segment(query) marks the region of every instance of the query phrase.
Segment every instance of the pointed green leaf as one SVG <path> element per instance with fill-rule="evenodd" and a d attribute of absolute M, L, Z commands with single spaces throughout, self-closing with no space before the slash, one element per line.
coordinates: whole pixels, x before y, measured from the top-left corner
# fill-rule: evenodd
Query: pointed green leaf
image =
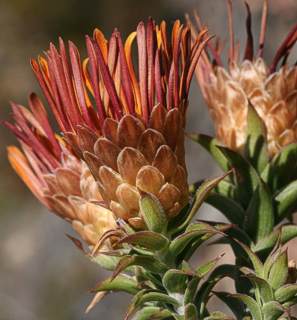
<path fill-rule="evenodd" d="M 142 298 L 145 293 L 149 292 L 149 290 L 145 289 L 141 289 L 143 290 L 139 290 L 139 292 L 134 295 L 132 300 L 127 309 L 127 311 L 124 320 L 128 320 L 129 319 L 137 312 L 140 299 Z"/>
<path fill-rule="evenodd" d="M 278 320 L 280 316 L 284 313 L 284 309 L 279 303 L 275 301 L 270 301 L 272 302 L 265 303 L 262 308 L 263 316 L 264 316 L 264 320 Z"/>
<path fill-rule="evenodd" d="M 286 308 L 290 308 L 292 306 L 296 306 L 297 304 L 297 297 L 293 298 L 288 301 L 284 303 L 283 302 L 283 307 Z M 283 320 L 287 320 L 289 319 L 280 319 Z M 293 320 L 293 319 L 292 317 L 290 320 Z M 294 319 L 294 320 L 295 320 L 295 317 Z"/>
<path fill-rule="evenodd" d="M 238 225 L 242 225 L 245 216 L 245 212 L 238 202 L 235 201 L 227 197 L 215 192 L 213 192 L 207 197 L 206 202 L 211 205 L 218 210 L 232 223 Z"/>
<path fill-rule="evenodd" d="M 277 208 L 276 211 L 277 216 L 279 221 L 295 211 L 297 207 L 297 180 L 295 180 L 285 187 L 275 198 Z"/>
<path fill-rule="evenodd" d="M 200 239 L 207 239 L 211 236 L 215 234 L 219 233 L 219 231 L 215 230 L 215 228 L 208 226 L 203 225 L 203 228 L 200 229 L 196 223 L 197 228 L 192 227 L 189 231 L 187 231 L 174 239 L 170 244 L 169 247 L 169 251 L 172 255 L 176 257 L 183 252 L 183 250 L 189 246 L 189 244 Z"/>
<path fill-rule="evenodd" d="M 225 174 L 217 178 L 209 180 L 205 180 L 196 192 L 195 198 L 192 206 L 189 212 L 186 220 L 176 228 L 175 233 L 179 232 L 185 229 L 191 221 L 205 200 L 209 195 L 212 190 L 225 178 L 233 171 L 230 171 Z"/>
<path fill-rule="evenodd" d="M 198 143 L 211 154 L 213 158 L 217 163 L 223 170 L 224 171 L 230 170 L 230 166 L 228 164 L 228 160 L 218 147 L 219 143 L 218 142 L 215 138 L 202 134 L 187 134 L 187 138 L 188 137 L 192 140 Z"/>
<path fill-rule="evenodd" d="M 278 302 L 283 303 L 284 303 L 290 300 L 295 297 L 296 297 L 297 293 L 297 284 L 286 284 L 275 291 L 275 297 Z"/>
<path fill-rule="evenodd" d="M 263 319 L 260 307 L 254 299 L 247 295 L 243 294 L 233 294 L 232 297 L 236 298 L 243 302 L 246 305 L 250 312 L 253 318 L 253 320 L 263 320 Z"/>
<path fill-rule="evenodd" d="M 276 244 L 272 250 L 264 263 L 263 272 L 263 278 L 267 280 L 268 280 L 269 273 L 271 269 L 271 268 L 274 263 L 276 259 L 279 255 L 281 252 L 280 244 L 278 239 L 276 243 Z"/>
<path fill-rule="evenodd" d="M 168 304 L 178 307 L 180 305 L 178 301 L 172 297 L 166 294 L 158 292 L 149 292 L 147 293 L 146 293 L 139 299 L 138 304 L 140 306 L 146 303 L 151 302 L 156 302 Z"/>
<path fill-rule="evenodd" d="M 237 199 L 237 194 L 236 196 L 237 191 L 236 190 L 236 186 L 232 183 L 230 181 L 222 180 L 217 186 L 215 190 L 218 193 L 222 195 L 232 199 L 235 200 Z"/>
<path fill-rule="evenodd" d="M 222 254 L 220 255 L 214 259 L 203 264 L 197 267 L 195 271 L 198 277 L 202 278 L 204 277 L 210 272 L 214 269 L 217 263 L 224 255 L 225 254 Z"/>
<path fill-rule="evenodd" d="M 239 300 L 232 297 L 230 293 L 226 292 L 214 292 L 215 295 L 222 301 L 226 304 L 233 313 L 237 319 L 243 319 L 244 317 L 245 311 L 245 307 L 243 303 Z"/>
<path fill-rule="evenodd" d="M 255 272 L 257 276 L 262 277 L 263 273 L 263 267 L 264 267 L 261 261 L 257 255 L 246 245 L 239 241 L 235 240 L 236 243 L 239 244 L 239 245 L 247 255 L 249 258 L 253 266 Z"/>
<path fill-rule="evenodd" d="M 251 196 L 252 196 L 253 192 L 256 188 L 259 182 L 259 176 L 254 167 L 245 159 L 238 153 L 225 147 L 218 147 L 225 155 L 228 159 L 231 165 L 236 171 L 237 179 L 239 187 L 239 193 L 241 196 L 245 196 L 245 200 Z"/>
<path fill-rule="evenodd" d="M 196 299 L 196 303 L 195 303 L 198 309 L 200 315 L 204 315 L 206 307 L 206 304 L 210 296 L 211 292 L 213 288 L 221 279 L 225 277 L 229 277 L 232 279 L 236 279 L 238 275 L 238 270 L 237 266 L 224 264 L 217 267 L 214 270 L 209 276 L 207 280 L 202 284 L 197 293 Z"/>
<path fill-rule="evenodd" d="M 116 278 L 120 273 L 126 269 L 131 266 L 140 266 L 149 271 L 153 273 L 158 273 L 165 272 L 167 268 L 162 262 L 155 258 L 150 256 L 142 256 L 137 255 L 133 256 L 126 256 L 121 259 L 118 264 L 113 274 L 112 278 Z"/>
<path fill-rule="evenodd" d="M 132 294 L 136 294 L 139 290 L 137 283 L 132 277 L 124 275 L 119 275 L 118 277 L 114 279 L 110 278 L 107 279 L 102 282 L 98 285 L 92 290 L 93 292 L 108 291 L 120 291 Z"/>
<path fill-rule="evenodd" d="M 210 316 L 207 317 L 203 320 L 233 320 L 235 319 L 219 311 L 214 311 L 216 312 L 212 312 Z"/>
<path fill-rule="evenodd" d="M 283 285 L 284 285 L 287 279 L 288 275 L 288 261 L 287 250 L 285 250 L 279 254 L 274 261 L 274 262 L 271 267 L 268 278 L 268 281 L 273 288 L 277 289 Z"/>
<path fill-rule="evenodd" d="M 187 320 L 198 320 L 198 313 L 196 308 L 194 304 L 190 303 L 185 306 L 185 314 L 184 319 Z"/>
<path fill-rule="evenodd" d="M 135 318 L 135 320 L 151 320 L 155 319 L 158 320 L 165 319 L 171 316 L 172 315 L 170 311 L 169 310 L 165 310 L 157 307 L 153 307 L 149 306 L 150 307 L 145 307 L 140 310 L 140 311 L 136 313 Z"/>
<path fill-rule="evenodd" d="M 145 248 L 149 250 L 156 251 L 163 249 L 167 244 L 168 246 L 168 239 L 164 236 L 162 234 L 150 231 L 139 231 L 135 233 L 127 236 L 123 238 L 118 242 L 119 244 L 124 243 L 126 243 L 134 245 L 138 245 Z"/>
<path fill-rule="evenodd" d="M 90 257 L 91 261 L 97 264 L 101 267 L 105 269 L 105 270 L 114 271 L 118 263 L 120 258 L 115 256 L 110 256 L 103 254 L 99 253 L 99 254 Z"/>
<path fill-rule="evenodd" d="M 245 155 L 251 164 L 256 168 L 258 172 L 262 172 L 266 166 L 269 160 L 266 139 L 266 128 L 264 123 L 250 102 L 248 107 L 247 124 L 247 137 L 245 145 Z"/>
<path fill-rule="evenodd" d="M 274 225 L 274 211 L 272 199 L 270 192 L 267 186 L 260 179 L 258 186 L 255 191 L 250 202 L 246 213 L 247 217 L 247 228 L 249 235 L 253 237 L 256 242 L 263 238 L 267 236 L 272 232 Z"/>
<path fill-rule="evenodd" d="M 264 170 L 261 175 L 264 181 L 269 185 L 270 189 L 275 192 L 281 189 L 287 185 L 291 182 L 297 179 L 297 144 L 295 143 L 287 146 L 282 149 L 271 161 Z"/>
<path fill-rule="evenodd" d="M 252 248 L 254 252 L 258 252 L 269 249 L 273 248 L 280 237 L 280 243 L 283 245 L 287 243 L 289 241 L 297 237 L 297 226 L 295 225 L 284 225 L 279 228 L 280 229 L 275 229 L 271 234 L 266 237 L 262 239 L 252 247 Z"/>
<path fill-rule="evenodd" d="M 259 291 L 261 300 L 265 303 L 272 301 L 274 298 L 273 290 L 272 289 L 270 285 L 263 279 L 252 274 L 245 275 L 254 285 Z"/>
<path fill-rule="evenodd" d="M 149 230 L 158 233 L 165 233 L 167 229 L 167 218 L 163 208 L 162 207 L 159 201 L 154 195 L 147 193 L 143 195 L 142 195 L 139 201 L 140 211 L 143 218 Z"/>
<path fill-rule="evenodd" d="M 184 298 L 184 304 L 193 303 L 195 299 L 199 282 L 200 282 L 200 279 L 198 277 L 194 277 L 194 278 L 190 280 L 185 291 Z"/>
<path fill-rule="evenodd" d="M 164 286 L 169 293 L 177 293 L 184 294 L 187 286 L 187 282 L 190 275 L 180 270 L 173 269 L 169 269 L 164 275 L 162 281 Z"/>

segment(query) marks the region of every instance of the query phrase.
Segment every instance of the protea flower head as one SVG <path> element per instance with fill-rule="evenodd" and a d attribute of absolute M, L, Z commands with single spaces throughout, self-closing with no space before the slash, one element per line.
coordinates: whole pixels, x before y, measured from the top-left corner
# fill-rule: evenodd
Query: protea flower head
<path fill-rule="evenodd" d="M 246 140 L 247 112 L 249 103 L 253 106 L 266 125 L 269 153 L 271 157 L 284 146 L 297 141 L 297 128 L 296 124 L 297 116 L 297 69 L 296 65 L 289 66 L 286 61 L 297 39 L 297 25 L 295 25 L 278 49 L 271 63 L 265 62 L 263 58 L 268 8 L 268 1 L 264 0 L 261 27 L 257 51 L 254 52 L 253 35 L 251 29 L 251 15 L 249 7 L 246 3 L 247 13 L 246 27 L 247 33 L 247 41 L 242 62 L 240 59 L 240 49 L 235 40 L 232 17 L 232 1 L 228 0 L 228 13 L 230 41 L 228 67 L 223 66 L 222 56 L 222 44 L 219 39 L 215 45 L 209 43 L 198 64 L 196 71 L 196 77 L 201 89 L 204 98 L 209 108 L 215 126 L 217 138 L 223 143 L 234 150 L 241 150 Z M 195 13 L 195 24 L 188 19 L 195 38 L 195 32 L 201 28 L 199 16 Z"/>
<path fill-rule="evenodd" d="M 42 103 L 34 93 L 29 98 L 29 104 L 31 111 L 23 106 L 13 103 L 12 104 L 14 123 L 10 123 L 6 122 L 5 125 L 11 129 L 18 139 L 21 145 L 21 149 L 14 146 L 8 147 L 8 158 L 13 168 L 26 184 L 35 196 L 50 210 L 71 223 L 73 227 L 79 234 L 84 241 L 91 247 L 95 245 L 100 237 L 108 230 L 117 228 L 113 213 L 102 205 L 102 199 L 96 183 L 87 166 L 74 155 L 71 149 L 52 129 L 49 123 L 47 113 Z"/>
<path fill-rule="evenodd" d="M 59 40 L 59 49 L 52 44 L 44 56 L 32 61 L 32 67 L 66 141 L 72 148 L 77 157 L 85 161 L 98 184 L 99 191 L 106 205 L 117 217 L 129 222 L 133 227 L 141 229 L 145 227 L 139 208 L 139 199 L 142 193 L 150 193 L 160 202 L 168 218 L 176 216 L 188 201 L 187 171 L 185 166 L 184 137 L 185 114 L 188 102 L 188 94 L 191 80 L 197 62 L 203 47 L 201 40 L 207 31 L 202 29 L 192 45 L 190 30 L 176 21 L 172 30 L 171 37 L 168 38 L 165 21 L 158 25 L 150 18 L 148 23 L 139 23 L 137 31 L 130 34 L 124 44 L 119 32 L 115 30 L 108 41 L 97 28 L 92 38 L 86 35 L 86 44 L 88 56 L 82 63 L 78 50 L 73 43 L 69 42 L 69 54 L 62 39 Z M 135 39 L 137 43 L 138 72 L 134 71 L 136 63 L 133 58 L 132 46 Z"/>

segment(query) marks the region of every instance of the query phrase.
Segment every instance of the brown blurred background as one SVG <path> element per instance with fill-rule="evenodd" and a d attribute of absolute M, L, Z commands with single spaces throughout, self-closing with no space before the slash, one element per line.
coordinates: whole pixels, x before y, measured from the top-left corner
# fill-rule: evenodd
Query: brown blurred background
<path fill-rule="evenodd" d="M 84 315 L 84 310 L 91 297 L 87 290 L 106 276 L 97 266 L 86 260 L 66 237 L 64 233 L 71 233 L 69 226 L 57 217 L 47 212 L 30 193 L 9 166 L 6 157 L 6 145 L 16 142 L 11 134 L 0 126 L 0 291 L 0 320 L 30 320 L 103 319 L 116 320 L 121 319 L 129 300 L 127 296 L 118 294 L 108 296 L 97 308 L 88 315 Z M 35 57 L 47 47 L 50 41 L 56 42 L 59 35 L 66 40 L 71 39 L 83 49 L 84 35 L 92 33 L 93 27 L 99 27 L 108 35 L 115 26 L 125 35 L 132 31 L 140 20 L 150 16 L 159 22 L 162 17 L 170 23 L 177 18 L 183 19 L 184 13 L 197 9 L 203 19 L 209 26 L 212 32 L 227 38 L 225 0 L 152 0 L 148 1 L 132 0 L 111 1 L 103 0 L 54 0 L 47 2 L 36 0 L 0 0 L 0 119 L 9 118 L 9 99 L 25 104 L 28 94 L 32 91 L 40 92 L 29 65 L 29 57 Z M 268 59 L 297 18 L 297 0 L 270 0 L 269 29 L 265 54 Z M 219 171 L 212 163 L 211 159 L 197 146 L 187 142 L 187 159 L 191 181 L 216 175 Z M 210 121 L 196 85 L 193 81 L 189 113 L 188 130 L 204 132 L 209 134 L 213 132 Z M 236 31 L 240 41 L 245 42 L 244 23 L 245 12 L 242 0 L 233 0 Z M 254 16 L 254 31 L 259 29 L 262 0 L 249 0 Z M 213 210 L 206 206 L 200 214 L 205 218 L 222 218 Z M 195 259 L 206 259 L 205 253 Z M 211 252 L 212 258 L 216 252 Z"/>

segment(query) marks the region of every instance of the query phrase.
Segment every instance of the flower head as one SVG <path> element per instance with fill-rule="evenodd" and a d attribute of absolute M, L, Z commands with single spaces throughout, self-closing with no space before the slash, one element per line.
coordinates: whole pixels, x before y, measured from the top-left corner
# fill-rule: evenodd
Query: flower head
<path fill-rule="evenodd" d="M 99 185 L 100 193 L 110 209 L 119 217 L 127 221 L 136 228 L 144 228 L 144 223 L 139 214 L 139 200 L 141 192 L 148 192 L 157 196 L 168 216 L 172 217 L 178 214 L 188 201 L 187 175 L 184 156 L 184 133 L 185 113 L 188 102 L 188 93 L 192 76 L 199 56 L 202 50 L 200 42 L 205 30 L 197 37 L 192 47 L 190 30 L 176 21 L 172 30 L 171 37 L 167 37 L 166 22 L 157 25 L 150 18 L 147 24 L 139 23 L 137 31 L 130 34 L 124 44 L 119 32 L 115 30 L 108 41 L 97 28 L 92 38 L 86 37 L 88 57 L 82 63 L 77 49 L 73 43 L 69 42 L 69 58 L 63 40 L 59 40 L 59 50 L 52 44 L 45 57 L 39 57 L 38 61 L 32 60 L 33 69 L 61 129 L 78 156 L 86 162 Z M 138 72 L 135 71 L 132 49 L 133 40 L 137 41 Z"/>
<path fill-rule="evenodd" d="M 222 44 L 219 39 L 215 45 L 209 43 L 198 64 L 196 71 L 196 77 L 201 89 L 204 98 L 208 105 L 215 126 L 217 138 L 231 149 L 241 150 L 246 140 L 246 132 L 248 103 L 252 104 L 266 125 L 269 151 L 271 157 L 284 146 L 297 141 L 297 128 L 296 124 L 297 116 L 297 67 L 287 65 L 287 59 L 297 39 L 297 25 L 294 26 L 277 51 L 270 65 L 263 60 L 268 7 L 268 0 L 263 1 L 262 21 L 257 51 L 255 52 L 251 25 L 252 19 L 249 7 L 246 3 L 247 13 L 246 27 L 247 33 L 247 39 L 244 54 L 243 61 L 239 61 L 240 51 L 239 45 L 235 41 L 232 18 L 232 2 L 228 0 L 229 31 L 230 37 L 228 67 L 224 67 L 222 59 Z M 200 18 L 195 14 L 196 26 L 190 21 L 193 32 L 201 27 Z"/>
<path fill-rule="evenodd" d="M 188 94 L 192 77 L 203 46 L 208 40 L 201 41 L 207 30 L 202 30 L 191 45 L 191 31 L 176 20 L 169 38 L 165 21 L 158 25 L 150 18 L 147 23 L 140 22 L 136 31 L 129 35 L 124 44 L 119 32 L 115 30 L 108 41 L 101 31 L 96 29 L 92 37 L 86 36 L 87 59 L 82 61 L 75 45 L 69 41 L 68 49 L 61 38 L 57 49 L 52 43 L 49 50 L 37 60 L 31 60 L 32 67 L 59 127 L 63 134 L 63 140 L 57 141 L 51 136 L 52 148 L 50 158 L 53 164 L 65 166 L 65 162 L 61 163 L 55 157 L 62 145 L 66 145 L 67 152 L 71 149 L 72 155 L 86 163 L 95 180 L 104 203 L 117 217 L 129 222 L 135 228 L 146 228 L 139 211 L 139 199 L 142 193 L 150 193 L 156 196 L 169 218 L 176 216 L 188 201 L 187 171 L 185 166 L 184 137 L 185 114 L 188 102 Z M 136 39 L 138 63 L 133 58 L 133 43 Z M 32 113 L 38 112 L 33 104 Z M 18 126 L 24 127 L 23 120 Z M 69 180 L 71 185 L 76 181 Z"/>
<path fill-rule="evenodd" d="M 20 105 L 12 103 L 12 107 L 14 123 L 5 123 L 14 133 L 18 139 L 21 145 L 21 149 L 14 146 L 8 147 L 8 158 L 13 168 L 26 184 L 35 196 L 50 210 L 71 223 L 73 227 L 87 244 L 91 246 L 95 245 L 100 237 L 108 230 L 116 228 L 115 220 L 111 211 L 104 207 L 100 193 L 94 179 L 86 165 L 75 156 L 72 151 L 62 138 L 55 134 L 49 123 L 46 111 L 43 105 L 36 95 L 32 94 L 29 100 L 29 105 L 31 110 Z"/>

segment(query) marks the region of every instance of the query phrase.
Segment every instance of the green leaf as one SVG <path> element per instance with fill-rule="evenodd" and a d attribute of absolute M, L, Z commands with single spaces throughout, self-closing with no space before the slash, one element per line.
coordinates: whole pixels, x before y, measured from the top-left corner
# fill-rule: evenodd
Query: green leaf
<path fill-rule="evenodd" d="M 190 303 L 185 306 L 185 314 L 184 319 L 187 320 L 198 320 L 198 313 L 196 308 L 194 304 Z"/>
<path fill-rule="evenodd" d="M 112 277 L 113 279 L 117 277 L 120 273 L 126 269 L 131 266 L 140 266 L 149 271 L 153 273 L 161 273 L 166 271 L 167 269 L 166 265 L 162 263 L 162 262 L 155 258 L 150 256 L 142 256 L 136 255 L 134 256 L 126 256 L 121 259 L 118 264 L 114 272 Z"/>
<path fill-rule="evenodd" d="M 124 243 L 126 243 L 134 245 L 138 245 L 145 248 L 149 250 L 155 251 L 162 250 L 169 243 L 168 239 L 164 236 L 162 234 L 150 231 L 139 231 L 135 233 L 127 236 L 123 238 L 118 242 L 119 244 Z"/>
<path fill-rule="evenodd" d="M 186 228 L 202 205 L 205 200 L 209 195 L 212 190 L 225 178 L 233 171 L 230 171 L 225 174 L 217 178 L 209 180 L 205 180 L 199 188 L 197 189 L 194 201 L 192 206 L 185 221 L 181 224 L 177 225 L 176 229 L 173 231 L 176 233 L 180 232 Z"/>
<path fill-rule="evenodd" d="M 270 285 L 263 279 L 252 274 L 247 274 L 246 276 L 254 285 L 259 291 L 262 302 L 265 303 L 272 301 L 274 298 L 273 290 L 272 289 Z"/>
<path fill-rule="evenodd" d="M 237 319 L 243 319 L 244 317 L 245 311 L 244 304 L 239 300 L 234 298 L 230 293 L 224 292 L 214 292 L 215 295 L 222 301 L 226 304 L 233 313 Z"/>
<path fill-rule="evenodd" d="M 119 257 L 105 255 L 100 253 L 94 256 L 90 256 L 91 261 L 97 264 L 101 267 L 105 269 L 105 270 L 114 271 L 119 261 Z"/>
<path fill-rule="evenodd" d="M 228 265 L 224 264 L 217 267 L 214 270 L 209 276 L 206 282 L 205 281 L 199 289 L 196 296 L 196 303 L 195 303 L 199 311 L 199 316 L 203 317 L 206 309 L 206 304 L 210 296 L 211 292 L 213 288 L 221 279 L 225 277 L 229 277 L 232 279 L 236 279 L 238 275 L 238 271 L 239 272 L 237 267 L 233 265 Z"/>
<path fill-rule="evenodd" d="M 119 291 L 129 293 L 135 295 L 139 290 L 137 283 L 132 277 L 124 275 L 119 275 L 118 277 L 114 279 L 110 278 L 107 279 L 102 282 L 98 285 L 92 290 L 93 292 L 110 291 L 115 291 L 115 292 Z"/>
<path fill-rule="evenodd" d="M 269 185 L 270 189 L 275 192 L 281 189 L 297 178 L 297 144 L 295 143 L 287 146 L 283 148 L 281 152 L 276 155 L 266 167 L 261 175 L 264 181 Z"/>
<path fill-rule="evenodd" d="M 297 180 L 295 180 L 288 185 L 275 197 L 276 205 L 277 207 L 276 212 L 278 219 L 278 221 L 280 221 L 287 216 L 295 211 L 297 207 Z"/>
<path fill-rule="evenodd" d="M 279 303 L 275 301 L 270 301 L 272 302 L 265 303 L 262 308 L 263 316 L 264 316 L 264 320 L 276 320 L 284 313 L 284 309 Z"/>
<path fill-rule="evenodd" d="M 243 294 L 233 294 L 232 297 L 236 298 L 243 302 L 246 305 L 250 312 L 254 320 L 263 320 L 262 315 L 260 307 L 254 299 L 247 295 Z"/>
<path fill-rule="evenodd" d="M 213 228 L 209 226 L 210 227 L 203 226 L 203 228 L 201 229 L 196 229 L 190 230 L 184 233 L 172 240 L 169 247 L 169 251 L 172 255 L 176 257 L 183 252 L 183 250 L 187 248 L 189 244 L 205 237 L 205 239 L 209 238 L 210 236 L 220 232 Z"/>
<path fill-rule="evenodd" d="M 247 124 L 247 137 L 245 145 L 245 155 L 249 161 L 258 172 L 262 172 L 266 166 L 269 160 L 266 139 L 266 128 L 264 123 L 251 103 L 250 102 L 248 107 Z"/>
<path fill-rule="evenodd" d="M 254 238 L 255 242 L 257 242 L 261 239 L 267 236 L 272 232 L 274 225 L 274 211 L 272 199 L 270 192 L 267 186 L 260 180 L 258 185 L 254 193 L 250 202 L 246 213 L 247 219 L 247 223 L 246 227 L 250 236 Z"/>
<path fill-rule="evenodd" d="M 149 292 L 144 294 L 143 294 L 138 303 L 139 305 L 140 306 L 146 303 L 151 302 L 156 302 L 168 304 L 178 307 L 180 304 L 177 300 L 171 297 L 166 294 L 158 292 Z"/>
<path fill-rule="evenodd" d="M 263 278 L 267 280 L 268 280 L 269 273 L 271 269 L 271 268 L 279 254 L 281 253 L 281 250 L 279 246 L 279 239 L 278 239 L 274 247 L 267 258 L 264 264 L 263 273 Z"/>
<path fill-rule="evenodd" d="M 210 316 L 207 317 L 203 320 L 234 320 L 233 318 L 221 312 L 217 311 L 213 312 L 212 312 Z"/>
<path fill-rule="evenodd" d="M 187 287 L 187 283 L 190 275 L 180 270 L 173 269 L 169 269 L 164 275 L 162 280 L 163 284 L 166 289 L 170 294 L 175 293 L 179 293 L 183 295 L 184 294 Z"/>
<path fill-rule="evenodd" d="M 285 250 L 279 254 L 274 261 L 274 262 L 271 267 L 268 278 L 268 281 L 273 288 L 277 289 L 283 285 L 284 285 L 287 279 L 288 275 L 288 261 L 287 250 Z"/>
<path fill-rule="evenodd" d="M 139 201 L 140 211 L 143 218 L 149 230 L 158 233 L 165 233 L 167 229 L 167 218 L 163 208 L 162 207 L 159 201 L 154 195 L 147 193 L 143 195 L 142 195 Z"/>
<path fill-rule="evenodd" d="M 290 300 L 296 296 L 297 294 L 297 284 L 287 284 L 279 288 L 275 291 L 275 297 L 278 302 L 283 303 L 284 303 Z"/>
<path fill-rule="evenodd" d="M 203 264 L 198 267 L 197 267 L 195 271 L 198 277 L 202 278 L 204 277 L 210 272 L 214 269 L 217 263 L 224 255 L 225 254 L 222 254 L 220 255 L 214 259 Z"/>
<path fill-rule="evenodd" d="M 222 180 L 217 186 L 214 191 L 219 194 L 235 201 L 238 201 L 238 198 L 236 186 L 232 183 L 228 181 L 224 180 Z"/>
<path fill-rule="evenodd" d="M 264 267 L 261 261 L 257 255 L 252 251 L 251 250 L 248 246 L 237 240 L 234 241 L 243 249 L 243 251 L 246 253 L 252 264 L 255 272 L 257 276 L 262 277 L 263 273 L 263 267 Z"/>
<path fill-rule="evenodd" d="M 279 228 L 274 230 L 271 234 L 257 242 L 256 244 L 252 246 L 252 248 L 254 252 L 258 252 L 269 249 L 273 248 L 277 242 L 280 236 L 280 244 L 285 244 L 289 241 L 297 237 L 297 226 L 295 225 L 284 225 Z"/>
<path fill-rule="evenodd" d="M 218 210 L 232 223 L 238 225 L 242 225 L 245 216 L 245 212 L 238 202 L 235 201 L 227 197 L 215 192 L 213 192 L 207 197 L 206 202 L 211 205 Z"/>
<path fill-rule="evenodd" d="M 297 297 L 293 298 L 283 304 L 283 307 L 286 308 L 290 308 L 292 306 L 296 306 L 297 304 Z M 297 319 L 295 318 L 290 318 L 295 320 Z M 280 319 L 283 320 L 288 320 L 286 319 Z"/>
<path fill-rule="evenodd" d="M 222 169 L 224 171 L 228 171 L 230 168 L 229 163 L 228 165 L 228 160 L 218 147 L 219 143 L 218 142 L 215 138 L 202 134 L 187 134 L 187 137 L 194 141 L 198 143 L 211 154 L 213 158 Z"/>
<path fill-rule="evenodd" d="M 193 303 L 196 297 L 197 290 L 199 282 L 200 282 L 200 278 L 196 277 L 192 277 L 194 278 L 192 279 L 188 282 L 187 287 L 185 291 L 184 298 L 184 303 L 185 305 L 189 303 Z"/>
<path fill-rule="evenodd" d="M 225 155 L 228 159 L 232 167 L 236 170 L 236 174 L 239 188 L 239 195 L 242 196 L 245 201 L 251 197 L 259 182 L 259 176 L 257 172 L 253 166 L 245 159 L 238 153 L 225 147 L 218 147 Z"/>
<path fill-rule="evenodd" d="M 157 307 L 153 307 L 149 306 L 150 307 L 145 307 L 140 310 L 140 311 L 136 313 L 135 318 L 137 320 L 154 320 L 152 319 L 158 320 L 165 319 L 171 316 L 172 315 L 170 311 L 169 310 L 165 310 Z"/>

